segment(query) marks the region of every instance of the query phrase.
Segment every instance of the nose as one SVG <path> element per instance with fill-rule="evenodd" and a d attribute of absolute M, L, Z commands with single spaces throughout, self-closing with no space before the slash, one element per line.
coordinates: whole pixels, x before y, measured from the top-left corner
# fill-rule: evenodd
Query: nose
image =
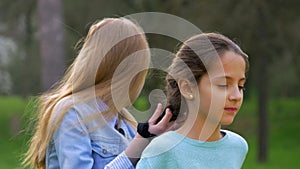
<path fill-rule="evenodd" d="M 243 98 L 243 90 L 242 90 L 237 86 L 235 87 L 231 87 L 233 88 L 229 91 L 228 95 L 229 95 L 228 97 L 230 101 L 241 101 Z"/>

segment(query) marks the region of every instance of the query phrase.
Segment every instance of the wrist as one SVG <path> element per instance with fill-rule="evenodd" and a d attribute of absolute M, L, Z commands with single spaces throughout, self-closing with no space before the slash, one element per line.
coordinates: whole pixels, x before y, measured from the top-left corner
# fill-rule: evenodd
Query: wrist
<path fill-rule="evenodd" d="M 143 138 L 149 138 L 147 139 L 155 137 L 156 135 L 149 132 L 149 124 L 148 122 L 144 122 L 142 123 L 138 123 L 137 130 L 138 135 Z"/>
<path fill-rule="evenodd" d="M 146 138 L 142 136 L 138 133 L 137 132 L 134 138 L 135 139 L 142 140 L 140 139 L 150 141 L 153 139 L 151 138 Z"/>

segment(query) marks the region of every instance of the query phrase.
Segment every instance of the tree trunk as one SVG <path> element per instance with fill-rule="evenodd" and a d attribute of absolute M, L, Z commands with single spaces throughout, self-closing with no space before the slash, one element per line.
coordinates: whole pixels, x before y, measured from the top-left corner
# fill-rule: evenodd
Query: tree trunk
<path fill-rule="evenodd" d="M 41 63 L 41 83 L 43 91 L 47 90 L 56 82 L 61 78 L 64 72 L 65 61 L 64 57 L 65 53 L 64 48 L 64 38 L 63 21 L 62 0 L 38 0 L 39 29 L 40 41 Z"/>
<path fill-rule="evenodd" d="M 32 70 L 28 68 L 28 65 L 30 65 L 32 61 L 31 49 L 32 45 L 32 35 L 33 37 L 32 30 L 32 24 L 31 20 L 32 8 L 29 8 L 25 15 L 25 33 L 24 46 L 25 52 L 24 61 L 22 65 L 22 77 L 24 77 L 24 78 L 22 82 L 22 95 L 25 99 L 30 93 L 30 72 L 31 74 L 30 70 Z"/>
<path fill-rule="evenodd" d="M 258 107 L 259 113 L 259 118 L 258 127 L 259 131 L 258 142 L 259 147 L 258 156 L 258 161 L 262 163 L 267 161 L 268 143 L 268 118 L 267 114 L 268 98 L 268 93 L 267 89 L 268 85 L 268 77 L 266 68 L 267 62 L 267 58 L 264 56 L 260 58 L 259 69 L 261 73 L 259 75 L 259 81 L 262 82 L 258 85 L 259 97 L 258 99 L 259 103 L 259 109 Z"/>
<path fill-rule="evenodd" d="M 262 4 L 259 4 L 257 11 L 258 17 L 259 30 L 258 31 L 259 41 L 261 42 L 258 49 L 260 54 L 261 54 L 259 58 L 259 71 L 258 78 L 259 82 L 258 87 L 258 100 L 259 102 L 258 107 L 259 115 L 258 128 L 259 132 L 258 137 L 258 160 L 261 164 L 267 161 L 268 147 L 268 118 L 267 114 L 268 114 L 267 110 L 268 104 L 268 88 L 269 86 L 268 71 L 267 67 L 269 58 L 270 58 L 270 52 L 268 52 L 268 47 L 269 49 L 271 45 L 264 43 L 270 39 L 267 30 L 266 32 L 267 25 L 266 27 L 267 21 L 266 15 L 268 15 L 263 11 L 266 10 Z"/>

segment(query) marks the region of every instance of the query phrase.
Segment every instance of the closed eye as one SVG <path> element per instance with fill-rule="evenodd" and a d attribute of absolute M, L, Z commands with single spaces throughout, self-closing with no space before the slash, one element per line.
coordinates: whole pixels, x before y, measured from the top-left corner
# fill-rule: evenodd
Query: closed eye
<path fill-rule="evenodd" d="M 239 90 L 245 91 L 245 87 L 243 86 L 238 86 L 239 88 Z"/>
<path fill-rule="evenodd" d="M 224 84 L 220 85 L 217 85 L 218 87 L 223 88 L 227 88 L 229 86 L 225 84 L 223 85 Z"/>

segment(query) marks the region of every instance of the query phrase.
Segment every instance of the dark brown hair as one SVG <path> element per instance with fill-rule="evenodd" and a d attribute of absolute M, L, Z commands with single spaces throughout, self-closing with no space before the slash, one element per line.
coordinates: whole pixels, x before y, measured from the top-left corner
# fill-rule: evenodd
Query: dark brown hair
<path fill-rule="evenodd" d="M 186 105 L 185 101 L 182 97 L 178 86 L 177 81 L 182 78 L 185 78 L 189 80 L 193 83 L 199 82 L 202 76 L 207 73 L 211 63 L 212 63 L 221 57 L 226 51 L 231 51 L 239 55 L 244 58 L 246 64 L 246 68 L 245 72 L 248 72 L 249 66 L 248 56 L 241 50 L 239 46 L 227 37 L 218 33 L 203 33 L 194 36 L 190 38 L 181 45 L 179 49 L 168 70 L 168 73 L 166 77 L 166 86 L 167 102 L 166 107 L 170 108 L 173 114 L 172 119 L 170 120 L 175 120 L 181 111 L 186 111 Z"/>

